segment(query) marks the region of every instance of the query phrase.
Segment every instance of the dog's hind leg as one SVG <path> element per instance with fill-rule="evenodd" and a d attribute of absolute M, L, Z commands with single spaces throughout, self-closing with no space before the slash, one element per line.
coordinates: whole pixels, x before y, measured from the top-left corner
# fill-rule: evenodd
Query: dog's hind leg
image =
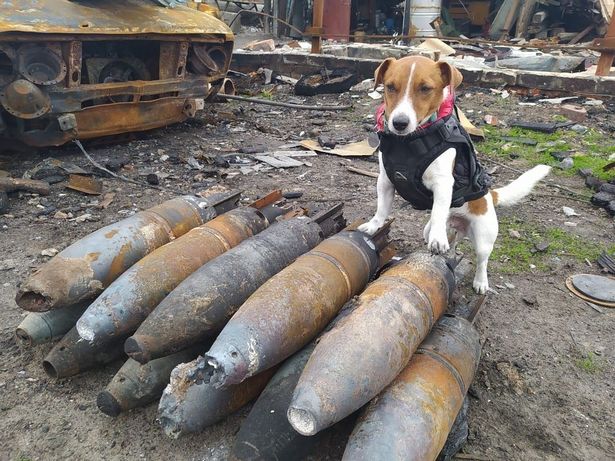
<path fill-rule="evenodd" d="M 479 216 L 472 216 L 468 234 L 476 254 L 476 270 L 473 285 L 474 290 L 479 294 L 485 294 L 489 289 L 489 285 L 487 271 L 488 262 L 494 246 L 498 233 L 498 223 L 494 208 L 491 204 L 486 214 Z"/>

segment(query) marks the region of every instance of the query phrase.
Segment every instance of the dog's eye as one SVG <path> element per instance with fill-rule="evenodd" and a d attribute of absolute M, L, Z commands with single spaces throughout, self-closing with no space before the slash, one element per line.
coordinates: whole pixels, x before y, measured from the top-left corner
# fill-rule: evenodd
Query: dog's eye
<path fill-rule="evenodd" d="M 386 90 L 390 92 L 396 92 L 396 88 L 394 84 L 387 84 L 386 86 Z"/>
<path fill-rule="evenodd" d="M 434 88 L 427 85 L 422 85 L 419 87 L 419 91 L 424 94 L 426 94 L 430 93 L 433 89 Z"/>

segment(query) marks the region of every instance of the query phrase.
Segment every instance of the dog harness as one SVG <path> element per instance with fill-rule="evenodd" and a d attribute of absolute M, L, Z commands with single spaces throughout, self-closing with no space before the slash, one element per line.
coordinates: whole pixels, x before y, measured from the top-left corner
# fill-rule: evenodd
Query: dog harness
<path fill-rule="evenodd" d="M 456 115 L 452 94 L 445 101 L 437 113 L 415 131 L 407 136 L 399 136 L 389 132 L 384 119 L 384 108 L 380 106 L 376 115 L 378 134 L 380 142 L 379 148 L 386 173 L 398 193 L 416 209 L 421 210 L 431 209 L 433 205 L 433 193 L 423 185 L 422 177 L 431 163 L 448 149 L 453 148 L 457 151 L 453 171 L 454 183 L 451 207 L 460 207 L 465 203 L 482 197 L 487 194 L 490 184 L 490 179 L 478 161 L 474 147 L 469 135 L 460 124 Z"/>

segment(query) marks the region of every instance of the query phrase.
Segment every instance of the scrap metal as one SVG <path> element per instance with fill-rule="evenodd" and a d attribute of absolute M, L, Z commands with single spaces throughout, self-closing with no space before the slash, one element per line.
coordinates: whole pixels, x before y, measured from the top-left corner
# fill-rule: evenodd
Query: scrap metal
<path fill-rule="evenodd" d="M 39 268 L 20 287 L 16 297 L 17 304 L 25 310 L 40 312 L 74 304 L 92 298 L 100 293 L 128 268 L 153 250 L 184 234 L 191 229 L 236 206 L 239 193 L 214 194 L 206 199 L 193 196 L 186 196 L 173 199 L 113 224 L 104 227 L 69 246 Z"/>
<path fill-rule="evenodd" d="M 215 95 L 222 84 L 230 63 L 234 37 L 228 26 L 211 14 L 182 6 L 170 9 L 153 3 L 137 0 L 114 1 L 102 0 L 87 3 L 64 0 L 9 0 L 0 3 L 0 138 L 35 146 L 59 145 L 74 139 L 85 139 L 159 127 L 185 120 L 204 108 L 205 100 Z"/>
<path fill-rule="evenodd" d="M 346 417 L 369 401 L 385 388 L 403 369 L 420 343 L 428 334 L 431 328 L 444 312 L 450 300 L 455 284 L 454 273 L 444 257 L 421 253 L 415 253 L 388 269 L 359 296 L 357 308 L 330 331 L 322 337 L 303 372 L 294 393 L 288 412 L 289 421 L 300 434 L 313 435 Z"/>
<path fill-rule="evenodd" d="M 481 350 L 479 333 L 466 319 L 445 315 L 436 325 L 431 333 L 418 349 L 407 366 L 389 387 L 370 403 L 363 412 L 347 444 L 343 459 L 350 461 L 367 460 L 371 461 L 406 460 L 435 460 L 443 447 L 477 369 Z"/>
<path fill-rule="evenodd" d="M 280 222 L 249 239 L 204 265 L 187 278 L 161 302 L 144 321 L 133 336 L 126 340 L 125 353 L 141 363 L 175 352 L 203 340 L 220 330 L 246 299 L 266 281 L 291 263 L 298 257 L 315 247 L 324 238 L 337 232 L 345 225 L 340 204 L 312 218 L 301 216 Z"/>
<path fill-rule="evenodd" d="M 211 348 L 200 362 L 199 374 L 216 387 L 236 384 L 279 363 L 300 349 L 317 335 L 331 320 L 348 300 L 362 291 L 381 265 L 387 262 L 394 254 L 388 238 L 389 222 L 373 237 L 353 229 L 346 230 L 329 238 L 263 284 L 239 309 L 220 333 Z M 268 328 L 254 328 L 265 324 Z"/>
<path fill-rule="evenodd" d="M 133 265 L 110 285 L 89 307 L 77 323 L 77 329 L 81 337 L 87 341 L 101 343 L 109 342 L 115 338 L 132 334 L 157 305 L 185 279 L 196 270 L 228 250 L 265 229 L 279 216 L 289 211 L 289 208 L 271 206 L 283 198 L 280 190 L 273 192 L 247 207 L 238 208 L 221 215 L 201 226 L 195 228 L 171 242 L 157 249 Z"/>

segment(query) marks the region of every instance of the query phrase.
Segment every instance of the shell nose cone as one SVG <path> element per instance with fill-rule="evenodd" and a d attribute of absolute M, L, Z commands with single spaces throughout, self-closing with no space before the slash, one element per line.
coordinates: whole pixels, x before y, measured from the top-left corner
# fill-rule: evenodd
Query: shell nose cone
<path fill-rule="evenodd" d="M 16 117 L 24 119 L 33 119 L 41 116 L 49 112 L 51 108 L 51 102 L 49 96 L 33 83 L 23 79 L 13 81 L 0 92 L 0 103 L 8 112 Z"/>

